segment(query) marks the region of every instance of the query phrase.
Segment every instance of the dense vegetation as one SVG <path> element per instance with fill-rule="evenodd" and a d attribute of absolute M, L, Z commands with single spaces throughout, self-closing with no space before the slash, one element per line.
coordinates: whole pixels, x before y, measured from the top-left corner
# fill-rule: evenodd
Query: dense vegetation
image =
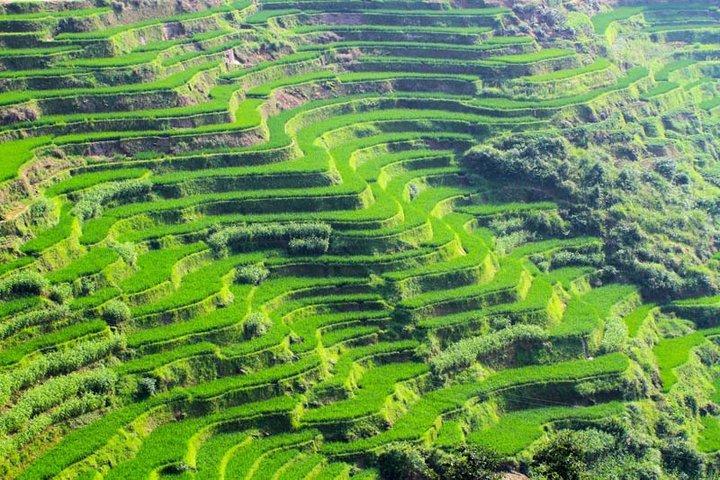
<path fill-rule="evenodd" d="M 700 479 L 720 476 L 720 231 L 720 10 L 712 0 L 667 1 L 315 0 L 13 0 L 0 4 L 0 478 L 17 479 L 475 480 L 480 479 Z"/>

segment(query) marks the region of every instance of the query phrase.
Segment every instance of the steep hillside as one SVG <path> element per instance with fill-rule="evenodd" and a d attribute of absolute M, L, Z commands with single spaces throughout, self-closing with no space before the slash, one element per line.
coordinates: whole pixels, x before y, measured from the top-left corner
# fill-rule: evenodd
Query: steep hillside
<path fill-rule="evenodd" d="M 484 2 L 480 0 L 19 0 L 0 4 L 0 477 L 11 479 L 481 479 L 515 475 L 552 479 L 700 479 L 720 476 L 720 291 L 718 235 L 720 208 L 720 10 L 715 1 L 631 2 Z"/>

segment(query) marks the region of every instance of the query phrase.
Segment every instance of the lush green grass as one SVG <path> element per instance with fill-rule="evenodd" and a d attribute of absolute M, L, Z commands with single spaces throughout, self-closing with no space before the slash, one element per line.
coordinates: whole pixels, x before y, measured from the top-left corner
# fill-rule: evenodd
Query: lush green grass
<path fill-rule="evenodd" d="M 669 92 L 674 90 L 680 87 L 680 85 L 676 83 L 672 82 L 660 82 L 645 93 L 642 98 L 646 99 L 650 99 L 657 96 L 662 95 Z"/>
<path fill-rule="evenodd" d="M 51 141 L 50 137 L 43 136 L 41 137 L 31 138 L 20 140 L 8 141 L 0 143 L 0 182 L 17 177 L 19 168 L 33 158 L 35 148 L 46 145 Z"/>
<path fill-rule="evenodd" d="M 92 249 L 84 255 L 73 261 L 66 267 L 54 271 L 47 276 L 48 280 L 55 283 L 64 282 L 69 282 L 77 278 L 92 274 L 98 273 L 104 268 L 119 258 L 116 250 L 101 247 Z"/>
<path fill-rule="evenodd" d="M 583 360 L 559 363 L 551 366 L 534 366 L 504 370 L 490 376 L 483 381 L 460 384 L 430 392 L 418 402 L 387 431 L 368 439 L 357 440 L 348 444 L 339 442 L 329 443 L 322 449 L 330 453 L 343 454 L 355 453 L 378 447 L 388 442 L 407 440 L 417 441 L 434 425 L 439 415 L 458 409 L 470 399 L 481 395 L 490 395 L 494 392 L 536 382 L 551 383 L 555 381 L 566 381 L 605 374 L 610 375 L 624 371 L 629 365 L 627 358 L 620 354 L 613 354 L 588 361 Z"/>
<path fill-rule="evenodd" d="M 416 377 L 428 371 L 428 366 L 414 363 L 391 363 L 369 369 L 359 380 L 358 390 L 352 398 L 315 409 L 307 410 L 301 420 L 310 423 L 324 423 L 361 417 L 379 413 L 388 397 L 392 392 L 396 383 Z"/>
<path fill-rule="evenodd" d="M 528 64 L 548 60 L 569 57 L 571 57 L 576 53 L 568 50 L 548 48 L 529 53 L 521 54 L 496 56 L 488 58 L 488 61 L 501 63 L 514 64 Z"/>
<path fill-rule="evenodd" d="M 621 414 L 625 408 L 623 402 L 612 402 L 591 406 L 550 406 L 542 408 L 508 412 L 501 415 L 500 420 L 487 428 L 474 431 L 468 436 L 468 442 L 477 444 L 492 449 L 505 456 L 511 456 L 520 452 L 544 434 L 544 427 L 550 423 L 563 420 L 588 421 L 612 417 Z"/>
<path fill-rule="evenodd" d="M 638 294 L 636 288 L 630 285 L 623 285 L 615 284 L 592 289 L 590 292 L 575 297 L 569 301 L 561 323 L 550 329 L 550 334 L 558 336 L 585 336 L 602 327 L 604 322 L 611 313 L 614 307 Z"/>
<path fill-rule="evenodd" d="M 677 377 L 673 370 L 687 362 L 692 348 L 700 345 L 705 342 L 705 336 L 700 332 L 696 332 L 680 337 L 663 339 L 655 346 L 654 351 L 660 373 L 663 389 L 667 392 L 677 381 Z"/>
<path fill-rule="evenodd" d="M 702 416 L 701 424 L 702 422 L 702 429 L 699 434 L 698 443 L 698 447 L 702 452 L 709 453 L 720 450 L 720 422 L 717 417 L 710 415 Z"/>
<path fill-rule="evenodd" d="M 31 340 L 3 350 L 0 354 L 0 364 L 6 365 L 20 361 L 24 356 L 41 349 L 53 346 L 79 338 L 90 334 L 99 332 L 107 328 L 105 322 L 97 320 L 95 321 L 85 322 L 73 325 L 50 333 L 46 333 Z"/>
<path fill-rule="evenodd" d="M 605 34 L 609 26 L 614 22 L 624 20 L 643 12 L 643 7 L 618 7 L 606 12 L 600 13 L 592 17 L 591 20 L 595 29 L 595 33 L 601 35 Z"/>
<path fill-rule="evenodd" d="M 140 292 L 156 286 L 167 280 L 170 280 L 173 266 L 181 259 L 202 250 L 204 246 L 198 243 L 172 248 L 165 248 L 157 250 L 152 250 L 140 256 L 137 261 L 137 271 L 132 275 L 120 282 L 119 287 L 127 294 Z"/>
<path fill-rule="evenodd" d="M 624 317 L 624 321 L 628 329 L 628 333 L 630 337 L 635 337 L 647 318 L 652 314 L 656 307 L 654 304 L 644 304 L 631 312 L 631 313 Z"/>
<path fill-rule="evenodd" d="M 574 69 L 561 70 L 557 70 L 553 72 L 524 77 L 520 80 L 531 83 L 542 83 L 562 80 L 571 78 L 608 69 L 612 64 L 609 60 L 603 57 L 600 57 L 591 63 Z"/>
<path fill-rule="evenodd" d="M 106 182 L 136 178 L 140 178 L 147 170 L 129 168 L 125 169 L 121 168 L 119 169 L 110 169 L 78 174 L 72 176 L 53 185 L 45 191 L 47 196 L 54 196 L 69 193 L 84 189 Z"/>

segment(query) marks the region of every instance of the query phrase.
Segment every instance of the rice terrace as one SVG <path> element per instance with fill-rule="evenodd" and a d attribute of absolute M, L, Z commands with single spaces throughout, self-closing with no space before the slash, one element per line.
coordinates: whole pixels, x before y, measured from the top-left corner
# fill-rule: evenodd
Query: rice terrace
<path fill-rule="evenodd" d="M 30 480 L 523 480 L 683 480 L 720 478 L 720 1 L 702 0 L 1 0 L 0 5 L 0 479 Z"/>

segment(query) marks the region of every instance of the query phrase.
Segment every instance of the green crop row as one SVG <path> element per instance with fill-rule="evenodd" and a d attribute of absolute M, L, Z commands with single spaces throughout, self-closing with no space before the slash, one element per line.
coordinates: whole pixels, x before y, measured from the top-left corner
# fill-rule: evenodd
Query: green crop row
<path fill-rule="evenodd" d="M 608 418 L 622 414 L 626 408 L 622 402 L 609 402 L 591 406 L 554 406 L 509 412 L 502 415 L 497 423 L 483 429 L 472 431 L 467 438 L 467 442 L 491 448 L 504 456 L 511 456 L 521 451 L 543 435 L 545 425 L 553 422 L 573 420 L 578 421 L 588 421 Z"/>
<path fill-rule="evenodd" d="M 380 412 L 388 396 L 392 394 L 396 383 L 415 378 L 429 370 L 425 364 L 409 363 L 389 363 L 368 369 L 359 380 L 358 385 L 359 389 L 352 398 L 335 402 L 318 408 L 306 410 L 300 420 L 309 424 L 320 423 L 327 423 L 362 417 Z"/>
<path fill-rule="evenodd" d="M 388 430 L 370 438 L 346 443 L 333 442 L 323 446 L 322 451 L 332 455 L 345 455 L 366 452 L 391 442 L 404 441 L 417 441 L 436 424 L 437 419 L 443 414 L 460 409 L 467 401 L 474 397 L 488 395 L 522 385 L 536 383 L 571 382 L 590 377 L 620 374 L 628 368 L 629 361 L 623 354 L 612 354 L 589 360 L 568 361 L 546 366 L 533 366 L 504 370 L 491 375 L 482 381 L 460 384 L 427 393 L 415 404 Z"/>

